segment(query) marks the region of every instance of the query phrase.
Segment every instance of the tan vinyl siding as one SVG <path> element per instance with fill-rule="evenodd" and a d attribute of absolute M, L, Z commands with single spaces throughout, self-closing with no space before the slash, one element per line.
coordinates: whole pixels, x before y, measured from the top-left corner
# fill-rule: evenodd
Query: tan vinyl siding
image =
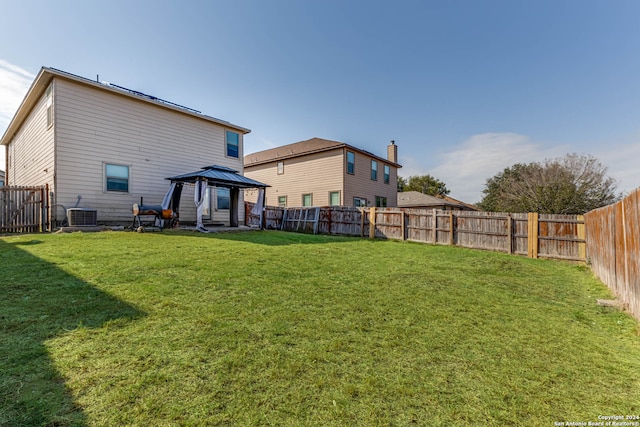
<path fill-rule="evenodd" d="M 164 178 L 197 170 L 201 167 L 214 164 L 230 167 L 242 172 L 242 134 L 240 134 L 240 158 L 226 157 L 225 127 L 191 116 L 116 94 L 62 79 L 56 79 L 57 186 L 57 203 L 74 205 L 80 194 L 82 207 L 97 208 L 99 221 L 127 221 L 132 219 L 131 206 L 143 197 L 145 204 L 159 204 L 171 184 Z M 105 163 L 129 166 L 129 193 L 105 192 L 104 169 Z M 185 185 L 181 202 L 180 217 L 182 221 L 195 221 L 195 206 L 193 202 L 193 187 Z M 239 211 L 239 222 L 244 223 L 244 209 L 241 203 Z"/>
<path fill-rule="evenodd" d="M 355 174 L 346 174 L 346 151 L 352 151 L 345 148 L 345 160 L 344 164 L 345 176 L 345 180 L 343 200 L 343 204 L 347 206 L 353 206 L 353 197 L 367 198 L 367 206 L 375 206 L 375 196 L 387 197 L 387 207 L 393 207 L 397 206 L 397 167 L 390 166 L 390 175 L 389 184 L 384 184 L 384 166 L 388 164 L 359 152 L 355 151 Z M 378 164 L 377 180 L 371 180 L 371 160 L 376 160 Z"/>
<path fill-rule="evenodd" d="M 23 125 L 9 144 L 7 154 L 8 169 L 6 179 L 6 185 L 32 186 L 49 184 L 53 191 L 54 167 L 54 126 L 47 126 L 46 98 L 44 93 L 25 120 Z"/>
<path fill-rule="evenodd" d="M 314 206 L 329 206 L 329 191 L 342 191 L 344 171 L 342 149 L 328 151 L 301 156 L 284 160 L 284 174 L 277 174 L 277 161 L 245 168 L 245 176 L 270 185 L 266 190 L 266 205 L 278 206 L 278 196 L 287 196 L 287 207 L 297 207 L 302 206 L 302 195 L 307 194 L 312 194 L 312 201 Z M 257 195 L 257 191 L 247 191 L 244 198 L 248 201 L 255 202 Z"/>

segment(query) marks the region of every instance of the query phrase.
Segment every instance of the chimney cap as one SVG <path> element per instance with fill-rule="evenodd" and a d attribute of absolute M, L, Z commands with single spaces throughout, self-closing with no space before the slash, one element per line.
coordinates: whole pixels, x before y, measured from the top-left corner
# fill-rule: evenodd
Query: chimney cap
<path fill-rule="evenodd" d="M 391 145 L 395 145 L 395 140 L 391 140 L 390 143 L 391 141 Z"/>

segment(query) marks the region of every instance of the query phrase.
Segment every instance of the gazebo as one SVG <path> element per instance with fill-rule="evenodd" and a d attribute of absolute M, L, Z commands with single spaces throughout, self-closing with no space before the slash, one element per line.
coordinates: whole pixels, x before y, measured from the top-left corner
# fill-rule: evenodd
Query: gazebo
<path fill-rule="evenodd" d="M 179 207 L 182 190 L 185 183 L 191 183 L 195 184 L 195 189 L 194 200 L 197 207 L 197 229 L 201 231 L 207 231 L 204 227 L 202 221 L 203 204 L 207 187 L 210 186 L 229 188 L 230 192 L 229 222 L 231 227 L 237 227 L 239 224 L 238 211 L 239 199 L 239 193 L 241 189 L 254 188 L 258 188 L 260 193 L 257 205 L 261 210 L 264 204 L 264 190 L 268 185 L 254 180 L 241 175 L 235 170 L 227 167 L 214 165 L 201 168 L 201 170 L 172 177 L 166 178 L 171 181 L 171 186 L 162 203 L 163 209 L 172 209 L 175 215 L 179 218 Z"/>

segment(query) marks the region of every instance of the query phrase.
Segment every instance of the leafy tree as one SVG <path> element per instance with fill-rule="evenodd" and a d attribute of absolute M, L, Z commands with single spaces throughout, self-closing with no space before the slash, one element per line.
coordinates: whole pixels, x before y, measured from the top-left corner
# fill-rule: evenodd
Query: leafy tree
<path fill-rule="evenodd" d="M 423 175 L 421 176 L 412 176 L 407 179 L 398 176 L 398 191 L 402 192 L 405 191 L 416 191 L 433 196 L 442 195 L 446 195 L 451 192 L 447 188 L 445 183 L 429 175 Z"/>
<path fill-rule="evenodd" d="M 589 155 L 568 154 L 561 158 L 526 164 L 518 163 L 487 179 L 483 192 L 484 196 L 478 207 L 488 211 L 553 213 L 558 214 L 581 214 L 596 208 L 610 204 L 620 199 L 621 195 L 616 192 L 617 185 L 614 179 L 606 175 L 607 169 L 595 158 Z"/>

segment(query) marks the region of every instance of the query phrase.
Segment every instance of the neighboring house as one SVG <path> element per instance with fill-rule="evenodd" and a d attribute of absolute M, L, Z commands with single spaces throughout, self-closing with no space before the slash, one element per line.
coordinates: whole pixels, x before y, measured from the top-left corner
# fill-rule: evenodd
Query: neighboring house
<path fill-rule="evenodd" d="M 397 192 L 397 206 L 404 208 L 419 208 L 430 209 L 453 210 L 476 210 L 478 209 L 473 209 L 468 205 L 457 201 L 455 202 L 447 200 L 443 198 L 429 195 L 416 191 L 409 191 L 405 192 Z"/>
<path fill-rule="evenodd" d="M 265 205 L 288 207 L 315 206 L 366 206 L 395 207 L 397 190 L 397 170 L 402 166 L 397 163 L 397 147 L 393 141 L 387 148 L 387 158 L 383 158 L 345 143 L 318 138 L 307 140 L 255 153 L 244 156 L 244 171 L 246 176 L 272 186 L 266 189 Z M 245 199 L 253 202 L 257 199 L 256 191 L 245 191 Z"/>
<path fill-rule="evenodd" d="M 0 187 L 5 185 L 5 172 L 1 170 L 0 171 Z"/>
<path fill-rule="evenodd" d="M 44 66 L 35 79 L 0 142 L 6 149 L 6 185 L 33 186 L 48 185 L 51 197 L 51 220 L 64 219 L 64 208 L 96 208 L 98 223 L 126 223 L 132 221 L 132 205 L 144 198 L 144 204 L 160 204 L 170 185 L 166 178 L 186 173 L 208 165 L 216 165 L 238 171 L 242 176 L 243 164 L 243 138 L 250 130 L 179 105 L 112 84 L 95 81 Z M 240 188 L 229 185 L 207 188 L 204 218 L 214 222 L 233 223 L 229 208 L 236 203 L 239 207 L 236 220 L 244 224 L 244 205 Z M 182 195 L 180 221 L 195 221 L 194 184 L 188 184 Z"/>
<path fill-rule="evenodd" d="M 451 197 L 447 195 L 440 195 L 436 197 L 438 197 L 443 199 L 446 201 L 461 205 L 465 207 L 464 211 L 465 210 L 474 211 L 480 211 L 481 209 L 475 205 L 464 202 Z"/>

